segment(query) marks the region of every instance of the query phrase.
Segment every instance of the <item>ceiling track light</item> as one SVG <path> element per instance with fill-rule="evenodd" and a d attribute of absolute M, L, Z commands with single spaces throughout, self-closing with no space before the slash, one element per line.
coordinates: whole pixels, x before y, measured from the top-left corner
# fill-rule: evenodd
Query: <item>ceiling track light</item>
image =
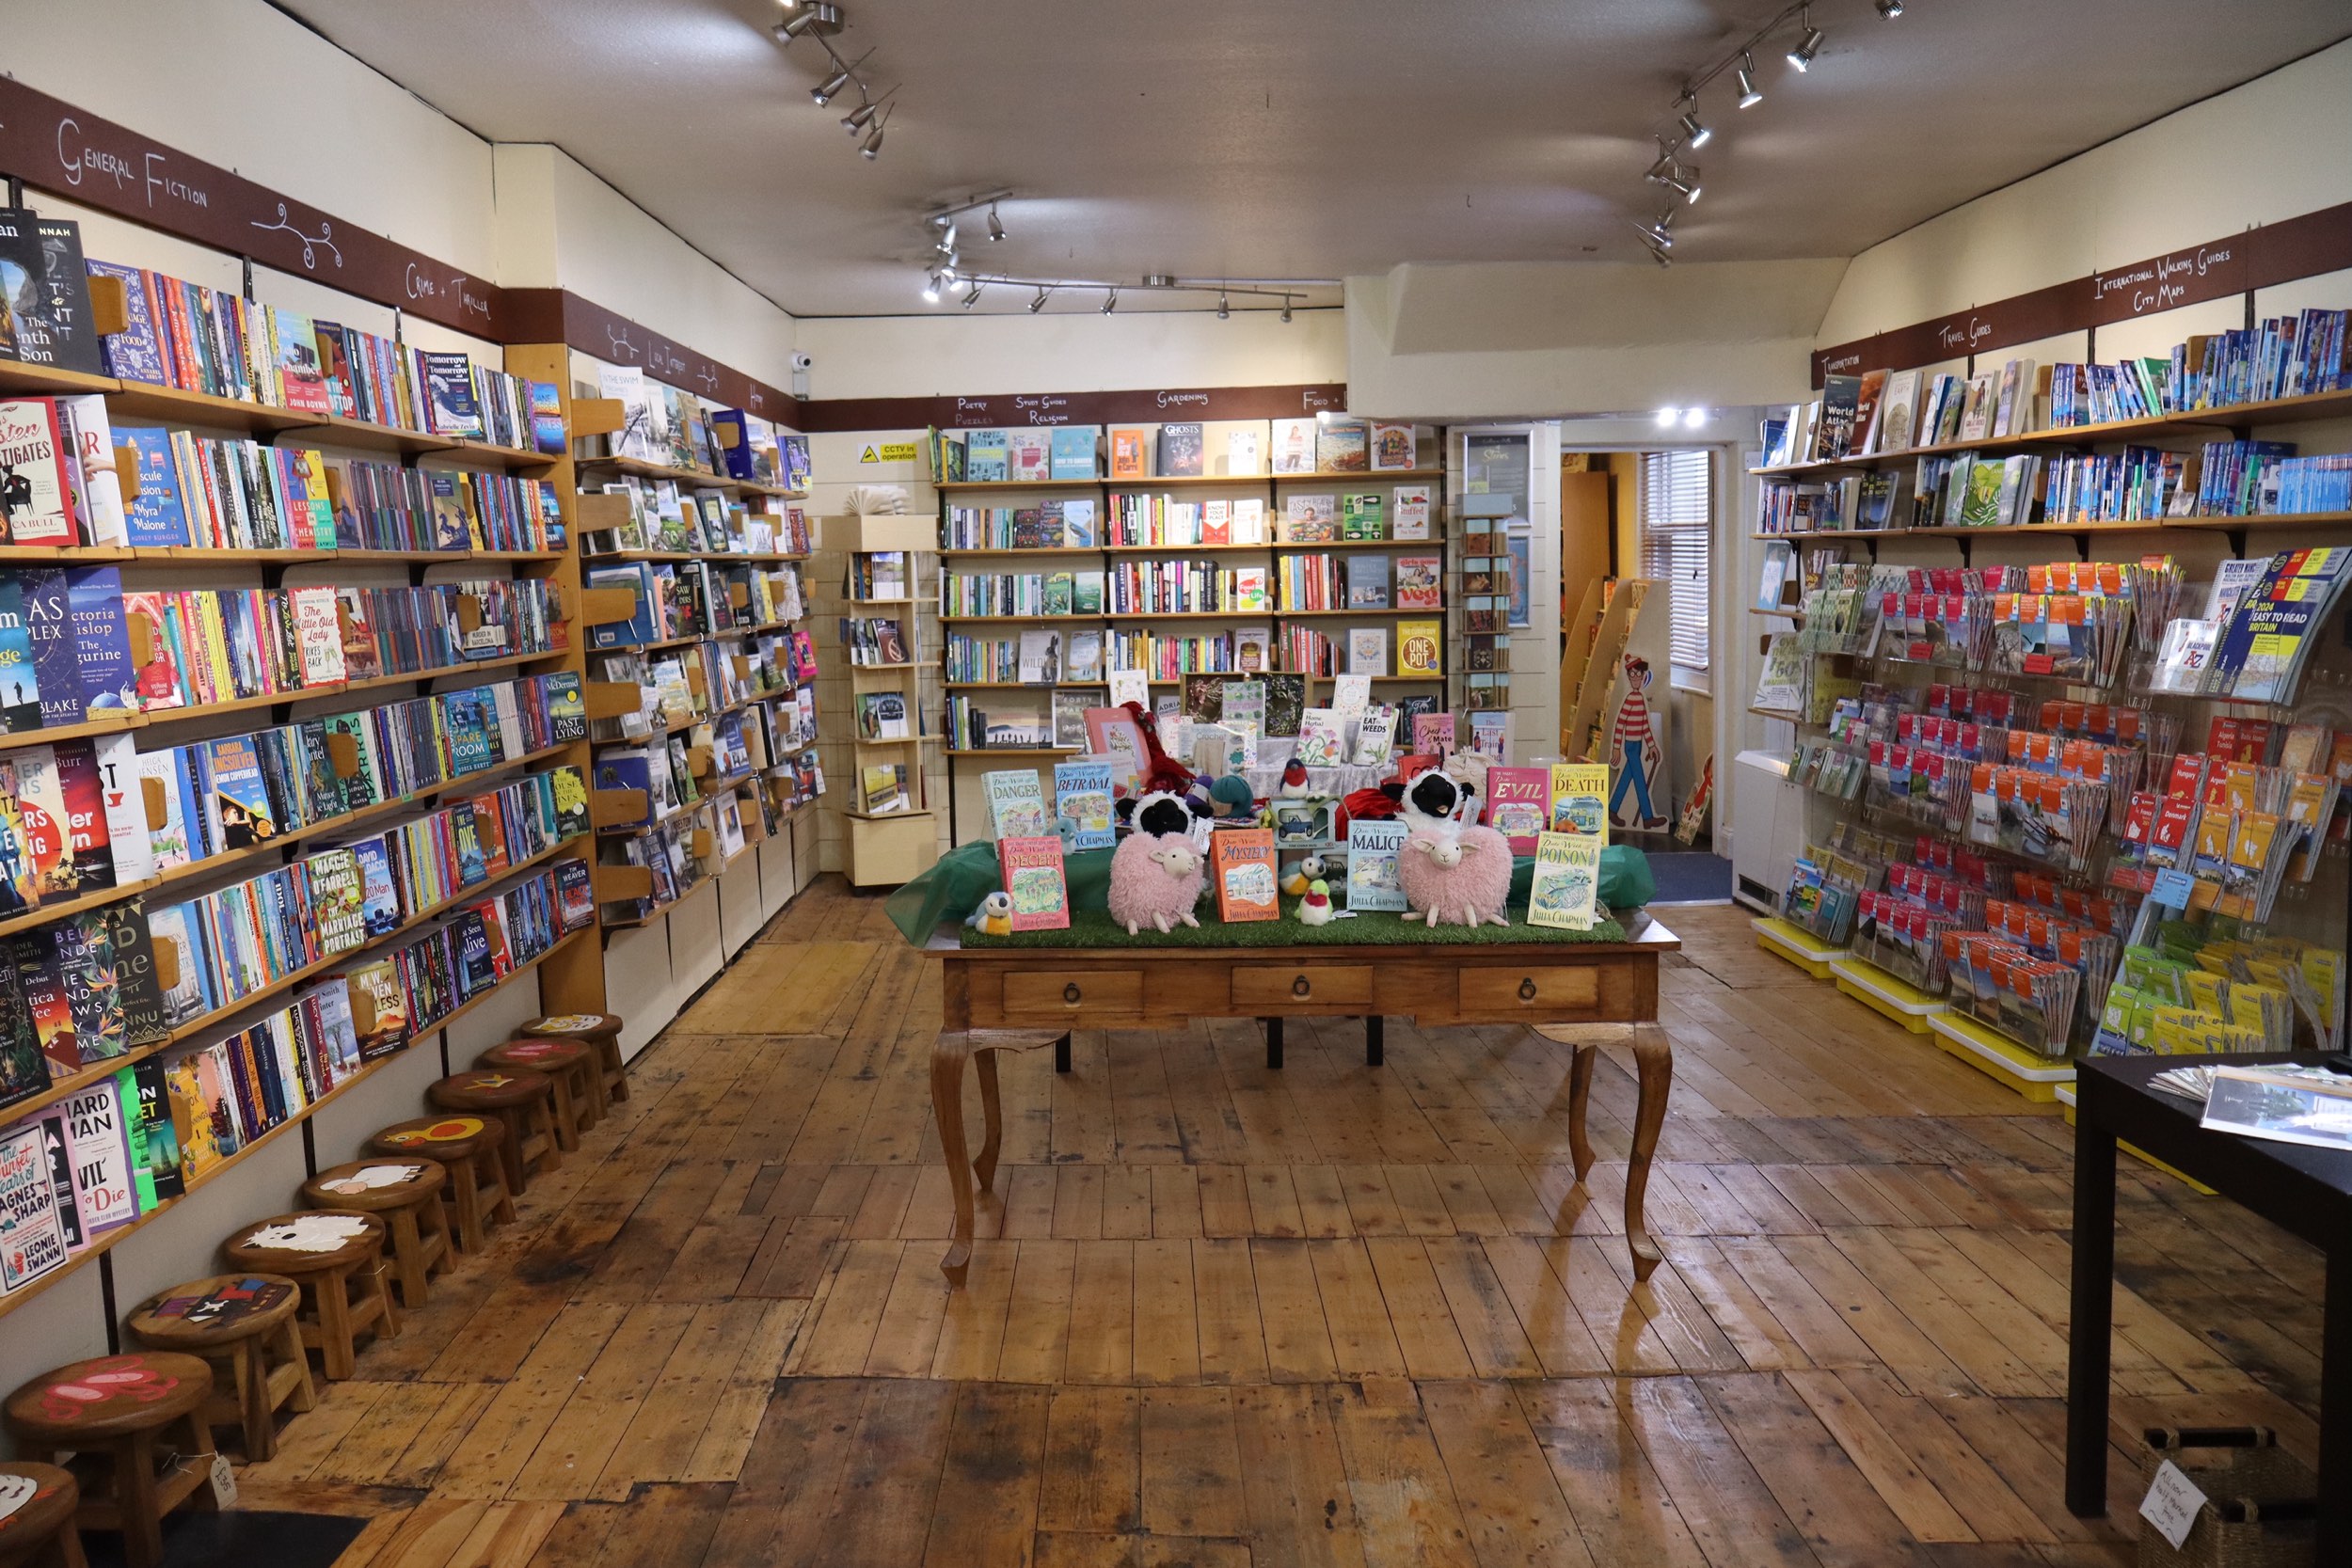
<path fill-rule="evenodd" d="M 1101 308 L 1101 313 L 1107 315 L 1115 310 L 1118 301 L 1118 292 L 1116 288 L 1107 289 L 1104 300 Z"/>
<path fill-rule="evenodd" d="M 1286 325 L 1291 324 L 1293 319 L 1293 309 L 1290 296 L 1284 295 L 1280 314 L 1280 321 Z"/>
<path fill-rule="evenodd" d="M 1029 313 L 1035 314 L 1041 311 L 1047 302 L 1050 291 L 1041 285 L 1028 308 Z"/>
<path fill-rule="evenodd" d="M 775 25 L 770 30 L 779 40 L 787 43 L 805 35 L 828 35 L 839 33 L 846 23 L 841 6 L 818 2 L 802 5 L 787 4 L 784 8 L 794 13 L 786 21 Z"/>
<path fill-rule="evenodd" d="M 1755 83 L 1753 56 L 1743 53 L 1742 62 L 1736 71 L 1736 81 L 1739 91 L 1738 106 L 1742 109 L 1754 106 L 1761 102 L 1764 97 Z"/>
<path fill-rule="evenodd" d="M 1825 34 L 1810 24 L 1809 9 L 1801 13 L 1800 24 L 1804 30 L 1799 42 L 1786 56 L 1789 64 L 1800 72 L 1806 72 L 1825 41 Z"/>
<path fill-rule="evenodd" d="M 1226 293 L 1221 290 L 1218 296 L 1218 302 L 1216 315 L 1221 322 L 1230 318 L 1230 307 Z"/>
<path fill-rule="evenodd" d="M 1653 224 L 1645 225 L 1629 219 L 1653 248 L 1671 249 L 1675 240 L 1671 231 L 1672 209 Z"/>
<path fill-rule="evenodd" d="M 862 102 L 858 109 L 844 117 L 839 122 L 850 135 L 854 136 L 866 129 L 880 111 L 880 105 L 873 101 Z"/>
<path fill-rule="evenodd" d="M 1875 0 L 1877 12 L 1883 20 L 1894 20 L 1904 14 L 1904 0 Z"/>
<path fill-rule="evenodd" d="M 1712 136 L 1711 129 L 1703 124 L 1696 116 L 1694 100 L 1685 99 L 1692 106 L 1679 115 L 1677 122 L 1683 133 L 1683 144 L 1693 150 L 1703 147 Z"/>
<path fill-rule="evenodd" d="M 935 244 L 935 248 L 942 253 L 951 255 L 957 250 L 958 231 L 956 225 L 951 221 L 947 221 Z"/>
<path fill-rule="evenodd" d="M 988 237 L 992 243 L 1002 242 L 1006 237 L 1006 232 L 997 213 L 996 204 L 993 201 L 989 205 L 988 219 Z"/>
<path fill-rule="evenodd" d="M 952 281 L 945 278 L 939 272 L 928 275 L 927 282 L 922 291 L 922 297 L 927 304 L 937 304 L 941 297 L 943 281 Z"/>
<path fill-rule="evenodd" d="M 888 116 L 886 112 L 861 143 L 860 155 L 867 161 L 877 160 L 883 142 Z"/>
<path fill-rule="evenodd" d="M 984 285 L 978 278 L 969 280 L 968 290 L 961 302 L 962 308 L 969 309 L 973 307 L 981 293 Z"/>

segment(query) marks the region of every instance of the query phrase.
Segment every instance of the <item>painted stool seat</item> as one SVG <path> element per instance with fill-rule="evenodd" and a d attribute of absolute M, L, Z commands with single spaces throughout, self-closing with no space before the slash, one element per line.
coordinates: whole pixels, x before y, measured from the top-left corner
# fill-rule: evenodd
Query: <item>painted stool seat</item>
<path fill-rule="evenodd" d="M 72 1473 L 56 1465 L 28 1462 L 0 1464 L 0 1496 L 11 1496 L 29 1484 L 32 1495 L 0 1521 L 0 1568 L 87 1568 L 75 1521 L 81 1493 Z"/>
<path fill-rule="evenodd" d="M 443 1165 L 436 1160 L 420 1155 L 397 1161 L 358 1161 L 323 1171 L 302 1185 L 303 1200 L 320 1209 L 341 1209 L 376 1214 L 385 1221 L 389 1234 L 393 1267 L 404 1307 L 413 1311 L 426 1303 L 430 1275 L 453 1267 L 454 1259 L 444 1197 L 451 1181 Z M 408 1173 L 396 1180 L 390 1178 L 394 1172 Z M 363 1174 L 378 1180 L 362 1180 Z"/>
<path fill-rule="evenodd" d="M 607 1013 L 549 1015 L 527 1021 L 516 1033 L 528 1037 L 555 1037 L 578 1038 L 590 1043 L 596 1052 L 605 1092 L 610 1101 L 627 1101 L 629 1092 L 625 1064 L 620 1052 L 619 1037 L 625 1024 L 622 1017 Z"/>
<path fill-rule="evenodd" d="M 157 1568 L 162 1560 L 161 1518 L 194 1497 L 201 1508 L 212 1504 L 209 1477 L 215 1446 L 200 1413 L 213 1389 L 212 1369 L 199 1357 L 167 1352 L 139 1352 L 78 1362 L 54 1370 L 20 1386 L 0 1408 L 23 1459 L 44 1463 L 70 1452 L 87 1468 L 75 1515 L 80 1528 L 121 1531 L 124 1560 L 134 1568 Z"/>
<path fill-rule="evenodd" d="M 399 1317 L 389 1290 L 383 1251 L 388 1230 L 381 1217 L 354 1212 L 314 1210 L 304 1213 L 275 1216 L 242 1228 L 222 1243 L 223 1254 L 239 1268 L 288 1276 L 303 1288 L 298 1324 L 305 1346 L 320 1351 L 326 1377 L 338 1381 L 350 1378 L 355 1371 L 358 1338 L 363 1335 L 393 1337 L 399 1333 Z M 358 1234 L 327 1250 L 310 1250 L 272 1244 L 262 1234 L 271 1228 L 324 1214 L 342 1215 L 359 1222 Z"/>
<path fill-rule="evenodd" d="M 439 1109 L 496 1116 L 504 1125 L 505 1136 L 500 1150 L 507 1184 L 515 1197 L 527 1193 L 529 1176 L 536 1169 L 560 1169 L 563 1154 L 554 1131 L 554 1085 L 545 1074 L 519 1069 L 489 1069 L 455 1074 L 428 1085 L 427 1100 Z"/>
<path fill-rule="evenodd" d="M 510 1040 L 485 1051 L 476 1062 L 477 1069 L 534 1071 L 548 1077 L 553 1085 L 555 1129 L 561 1148 L 567 1153 L 578 1149 L 580 1134 L 593 1128 L 600 1118 L 603 1098 L 599 1064 L 593 1045 L 572 1038 L 525 1037 Z"/>
<path fill-rule="evenodd" d="M 493 1116 L 445 1114 L 400 1122 L 378 1132 L 370 1142 L 370 1151 L 395 1158 L 428 1159 L 442 1166 L 449 1185 L 443 1190 L 455 1247 L 462 1253 L 478 1253 L 485 1247 L 491 1223 L 510 1223 L 516 1218 L 499 1149 L 506 1137 L 504 1123 Z"/>
<path fill-rule="evenodd" d="M 126 1325 L 136 1340 L 154 1349 L 199 1356 L 214 1366 L 215 1392 L 201 1413 L 209 1426 L 240 1426 L 247 1460 L 260 1463 L 274 1456 L 276 1442 L 275 1411 L 289 1403 L 296 1413 L 314 1408 L 315 1394 L 296 1318 L 302 1289 L 294 1279 L 269 1275 L 227 1275 L 192 1281 L 158 1293 L 131 1313 Z"/>

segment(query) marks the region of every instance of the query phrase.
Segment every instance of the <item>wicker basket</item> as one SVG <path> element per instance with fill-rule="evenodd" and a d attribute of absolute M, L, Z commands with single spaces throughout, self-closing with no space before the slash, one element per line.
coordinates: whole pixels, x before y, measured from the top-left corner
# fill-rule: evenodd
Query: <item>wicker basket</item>
<path fill-rule="evenodd" d="M 2181 1548 L 2176 1549 L 2144 1522 L 2139 1532 L 2139 1568 L 2312 1568 L 2315 1561 L 2316 1477 L 2279 1445 L 2271 1428 L 2239 1427 L 2147 1429 L 2144 1468 L 2152 1481 L 2161 1463 L 2170 1459 L 2208 1497 Z"/>

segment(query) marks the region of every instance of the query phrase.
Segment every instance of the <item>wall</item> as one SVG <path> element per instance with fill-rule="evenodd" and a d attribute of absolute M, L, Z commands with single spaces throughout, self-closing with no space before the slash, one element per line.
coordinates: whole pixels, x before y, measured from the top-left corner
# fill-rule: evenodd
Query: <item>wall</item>
<path fill-rule="evenodd" d="M 810 395 L 825 399 L 1046 391 L 1300 384 L 1343 381 L 1346 375 L 1345 326 L 1340 309 L 1297 309 L 1286 325 L 1277 311 L 1239 309 L 1221 322 L 1209 310 L 1151 312 L 1125 305 L 1109 317 L 1097 311 L 1005 315 L 972 314 L 945 303 L 932 313 L 876 318 L 805 318 L 798 323 L 797 346 L 813 356 Z"/>
<path fill-rule="evenodd" d="M 1791 395 L 1804 381 L 1814 333 L 1845 265 L 1841 260 L 1641 265 L 1579 262 L 1398 267 L 1386 275 L 1347 279 L 1347 376 L 1353 411 L 1375 417 L 1458 421 L 1529 416 L 1621 413 L 1666 404 L 1761 403 Z"/>

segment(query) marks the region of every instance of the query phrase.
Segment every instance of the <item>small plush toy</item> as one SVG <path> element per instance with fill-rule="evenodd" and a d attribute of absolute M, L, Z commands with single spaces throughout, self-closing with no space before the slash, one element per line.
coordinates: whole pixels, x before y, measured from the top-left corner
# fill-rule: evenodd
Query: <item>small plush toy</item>
<path fill-rule="evenodd" d="M 1277 793 L 1279 798 L 1301 798 L 1309 794 L 1308 771 L 1304 763 L 1295 755 L 1286 762 Z"/>
<path fill-rule="evenodd" d="M 1307 895 L 1311 884 L 1325 878 L 1328 869 L 1323 856 L 1311 852 L 1291 866 L 1282 879 L 1280 885 L 1281 892 L 1288 896 L 1300 897 Z"/>
<path fill-rule="evenodd" d="M 1433 825 L 1417 825 L 1409 831 L 1398 862 L 1398 880 L 1408 906 L 1407 921 L 1420 919 L 1432 927 L 1449 919 L 1465 926 L 1510 924 L 1505 911 L 1513 871 L 1509 842 L 1491 827 L 1457 825 L 1451 834 Z"/>
<path fill-rule="evenodd" d="M 1246 818 L 1254 815 L 1257 803 L 1248 781 L 1239 774 L 1227 774 L 1216 781 L 1210 791 L 1212 810 L 1218 819 Z"/>
<path fill-rule="evenodd" d="M 1120 842 L 1112 862 L 1107 901 L 1110 916 L 1132 936 L 1147 924 L 1165 935 L 1178 924 L 1194 927 L 1200 924 L 1193 910 L 1206 885 L 1204 856 L 1186 831 L 1159 833 L 1137 831 Z"/>
<path fill-rule="evenodd" d="M 1302 925 L 1313 927 L 1327 924 L 1332 920 L 1334 912 L 1327 880 L 1317 879 L 1309 884 L 1297 911 L 1297 917 Z"/>
<path fill-rule="evenodd" d="M 1009 935 L 1012 930 L 1012 907 L 1009 894 L 1000 889 L 988 894 L 967 918 L 966 924 L 988 935 Z"/>

